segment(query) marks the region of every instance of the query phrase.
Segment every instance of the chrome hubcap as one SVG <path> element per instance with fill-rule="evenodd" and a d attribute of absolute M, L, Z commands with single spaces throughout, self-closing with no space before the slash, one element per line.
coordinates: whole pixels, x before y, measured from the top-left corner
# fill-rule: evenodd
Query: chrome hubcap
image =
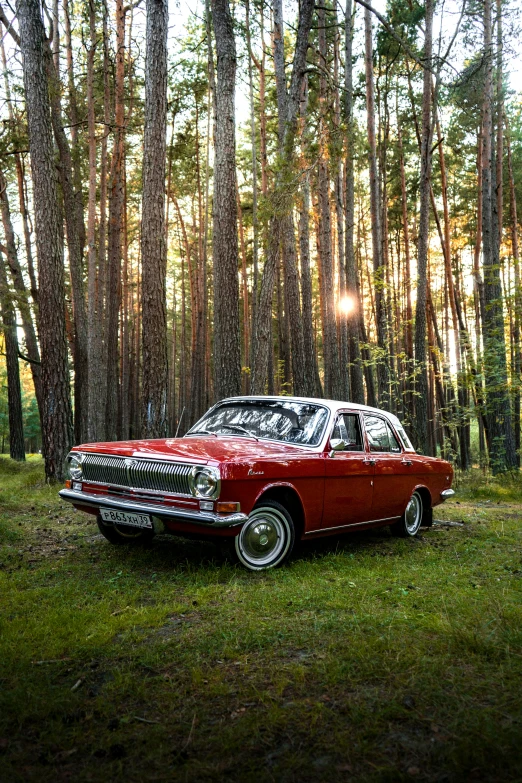
<path fill-rule="evenodd" d="M 289 537 L 285 518 L 275 510 L 259 508 L 253 511 L 238 537 L 236 544 L 236 548 L 241 559 L 247 564 L 259 568 L 267 567 L 274 564 L 287 550 L 289 543 Z"/>
<path fill-rule="evenodd" d="M 406 507 L 405 516 L 405 523 L 407 531 L 411 535 L 415 534 L 420 526 L 422 515 L 422 505 L 419 496 L 415 492 Z"/>

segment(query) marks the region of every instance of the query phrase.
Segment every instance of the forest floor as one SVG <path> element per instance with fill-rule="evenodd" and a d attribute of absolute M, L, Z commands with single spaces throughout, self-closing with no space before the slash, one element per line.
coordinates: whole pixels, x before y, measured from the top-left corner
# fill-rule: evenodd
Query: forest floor
<path fill-rule="evenodd" d="M 93 520 L 58 501 L 57 488 L 44 486 L 41 460 L 35 459 L 22 467 L 0 457 L 0 781 L 10 781 L 296 781 L 522 781 L 522 481 L 514 480 L 487 481 L 477 476 L 461 481 L 456 499 L 435 510 L 436 524 L 413 541 L 392 538 L 386 529 L 303 544 L 287 566 L 273 572 L 253 574 L 227 563 L 214 545 L 159 536 L 148 549 L 113 547 L 99 534 Z"/>

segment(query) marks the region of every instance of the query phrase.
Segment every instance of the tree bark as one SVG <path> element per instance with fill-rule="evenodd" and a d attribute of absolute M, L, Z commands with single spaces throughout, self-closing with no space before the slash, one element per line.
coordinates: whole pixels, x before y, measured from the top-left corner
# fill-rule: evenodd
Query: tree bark
<path fill-rule="evenodd" d="M 218 399 L 241 394 L 241 360 L 239 306 L 238 251 L 236 184 L 235 99 L 236 49 L 232 18 L 228 0 L 212 0 L 212 13 L 217 55 L 217 71 L 215 103 L 217 121 L 215 139 L 213 239 L 214 299 L 214 372 L 215 394 Z"/>
<path fill-rule="evenodd" d="M 514 274 L 514 313 L 513 336 L 513 354 L 514 358 L 512 371 L 513 381 L 513 399 L 514 405 L 513 410 L 515 446 L 520 464 L 521 428 L 521 394 L 522 372 L 521 334 L 522 322 L 522 290 L 521 286 L 517 204 L 510 137 L 506 119 L 507 162 L 508 167 L 510 202 L 510 227 Z"/>
<path fill-rule="evenodd" d="M 125 72 L 125 11 L 123 0 L 116 0 L 116 47 L 114 111 L 115 132 L 112 154 L 109 193 L 108 258 L 107 303 L 107 381 L 106 422 L 106 437 L 110 440 L 116 440 L 118 436 L 119 352 L 118 346 L 119 336 L 119 315 L 121 303 L 121 287 L 122 229 L 124 210 L 124 196 L 123 167 L 125 132 L 124 76 Z"/>
<path fill-rule="evenodd" d="M 67 354 L 67 342 L 64 306 L 65 297 L 62 232 L 55 172 L 48 86 L 45 59 L 51 55 L 45 47 L 45 34 L 38 0 L 18 0 L 17 11 L 20 29 L 20 41 L 23 58 L 24 83 L 27 108 L 33 191 L 40 292 L 40 338 L 42 365 L 43 428 L 42 433 L 46 475 L 48 480 L 62 480 L 65 472 L 65 459 L 71 445 L 73 435 Z"/>
<path fill-rule="evenodd" d="M 28 358 L 32 360 L 30 364 L 37 403 L 41 422 L 43 404 L 42 393 L 40 355 L 38 343 L 30 309 L 27 292 L 18 257 L 7 192 L 7 184 L 3 172 L 0 172 L 0 203 L 6 250 L 6 257 L 17 298 L 16 304 L 21 316 Z"/>
<path fill-rule="evenodd" d="M 44 60 L 47 71 L 52 126 L 59 155 L 58 169 L 63 199 L 69 268 L 71 281 L 72 305 L 74 328 L 73 355 L 74 371 L 74 425 L 76 442 L 84 442 L 87 438 L 88 400 L 88 329 L 83 277 L 83 239 L 84 235 L 83 208 L 76 195 L 74 185 L 73 163 L 69 142 L 64 130 L 61 103 L 61 83 L 50 50 Z M 48 40 L 44 38 L 44 45 L 49 48 Z"/>
<path fill-rule="evenodd" d="M 142 278 L 142 358 L 143 362 L 141 427 L 143 437 L 162 437 L 166 435 L 168 366 L 167 361 L 166 274 L 167 253 L 165 231 L 166 114 L 167 110 L 167 46 L 168 12 L 167 0 L 147 0 L 146 54 L 145 75 L 145 115 L 143 169 L 143 190 L 141 236 Z"/>
<path fill-rule="evenodd" d="M 286 171 L 292 171 L 294 151 L 294 144 L 302 86 L 306 70 L 306 56 L 314 6 L 314 0 L 304 0 L 301 4 L 290 87 L 288 93 L 287 111 L 282 148 L 273 191 L 271 198 L 272 215 L 270 225 L 267 253 L 261 283 L 257 315 L 257 322 L 254 326 L 254 343 L 251 388 L 252 394 L 264 394 L 267 379 L 270 350 L 271 316 L 271 309 L 279 246 L 282 233 L 282 220 L 285 214 L 292 213 L 293 199 L 282 176 L 283 162 Z"/>
<path fill-rule="evenodd" d="M 299 279 L 297 266 L 295 232 L 292 210 L 283 215 L 282 228 L 282 254 L 285 290 L 286 314 L 289 323 L 293 389 L 294 395 L 303 396 L 311 393 L 311 379 L 306 378 L 305 371 L 303 329 L 300 300 Z M 273 0 L 273 42 L 278 114 L 279 145 L 281 150 L 284 143 L 285 125 L 288 113 L 288 96 L 285 72 L 284 33 L 282 0 Z"/>
<path fill-rule="evenodd" d="M 344 115 L 346 126 L 345 189 L 345 251 L 346 273 L 346 294 L 354 304 L 347 316 L 348 346 L 348 354 L 350 365 L 350 382 L 351 400 L 359 404 L 365 404 L 360 345 L 359 321 L 362 316 L 357 280 L 357 271 L 354 244 L 355 210 L 354 181 L 354 149 L 355 141 L 353 111 L 353 65 L 352 58 L 354 15 L 352 0 L 347 0 L 345 19 L 345 60 L 344 83 L 345 90 Z"/>
<path fill-rule="evenodd" d="M 420 208 L 417 265 L 417 295 L 415 321 L 415 359 L 417 367 L 417 377 L 415 407 L 415 426 L 417 435 L 418 447 L 423 453 L 429 453 L 429 447 L 428 374 L 426 344 L 427 332 L 426 307 L 427 307 L 429 226 L 430 192 L 432 153 L 432 71 L 425 67 L 423 74 L 423 87 L 420 188 Z M 426 0 L 424 57 L 426 64 L 431 65 L 432 59 L 433 0 Z"/>
<path fill-rule="evenodd" d="M 384 288 L 385 284 L 385 270 L 383 259 L 381 211 L 375 122 L 375 109 L 373 59 L 372 27 L 371 12 L 365 7 L 365 65 L 366 87 L 367 126 L 369 150 L 369 169 L 371 216 L 372 250 L 376 312 L 376 326 L 379 355 L 376 362 L 378 387 L 379 403 L 382 407 L 387 407 L 389 403 L 389 385 L 386 334 L 386 318 Z"/>
<path fill-rule="evenodd" d="M 87 104 L 88 126 L 88 163 L 89 167 L 87 245 L 88 265 L 88 365 L 90 369 L 89 377 L 88 420 L 88 440 L 94 442 L 103 437 L 100 425 L 99 411 L 103 410 L 98 397 L 94 390 L 99 388 L 101 365 L 102 335 L 102 314 L 98 309 L 100 303 L 97 291 L 99 283 L 98 251 L 96 241 L 97 160 L 94 91 L 94 61 L 97 42 L 95 2 L 89 2 L 89 26 L 90 34 L 89 49 L 87 53 Z"/>
<path fill-rule="evenodd" d="M 322 397 L 322 389 L 318 366 L 313 324 L 313 305 L 312 282 L 310 262 L 310 174 L 307 169 L 303 175 L 300 203 L 300 211 L 298 229 L 299 241 L 302 306 L 303 332 L 305 371 L 307 379 L 311 379 L 309 386 L 309 394 L 314 397 Z M 309 143 L 306 120 L 308 101 L 308 80 L 306 76 L 303 81 L 302 98 L 300 106 L 302 162 L 302 169 L 309 167 L 307 157 Z"/>
<path fill-rule="evenodd" d="M 0 252 L 0 310 L 2 318 L 7 372 L 9 433 L 10 451 L 10 458 L 17 461 L 25 461 L 25 451 L 21 389 L 18 358 L 19 350 L 16 325 L 16 316 L 10 294 L 7 275 L 3 257 Z"/>
<path fill-rule="evenodd" d="M 499 268 L 499 229 L 495 183 L 493 140 L 493 97 L 492 80 L 493 58 L 491 8 L 491 0 L 484 0 L 484 70 L 482 177 L 482 240 L 483 244 L 484 308 L 483 334 L 484 348 L 484 373 L 486 389 L 488 432 L 488 446 L 491 469 L 495 474 L 517 467 L 517 459 L 512 425 L 510 400 L 507 385 L 507 368 L 502 301 L 502 293 Z"/>

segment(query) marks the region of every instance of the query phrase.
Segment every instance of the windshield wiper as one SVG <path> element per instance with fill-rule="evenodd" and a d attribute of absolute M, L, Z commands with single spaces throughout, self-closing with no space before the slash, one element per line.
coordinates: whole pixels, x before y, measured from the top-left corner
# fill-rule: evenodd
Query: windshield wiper
<path fill-rule="evenodd" d="M 187 435 L 202 434 L 213 435 L 217 437 L 217 433 L 216 432 L 205 429 L 202 429 L 198 430 L 194 430 L 187 433 Z"/>
<path fill-rule="evenodd" d="M 239 425 L 227 424 L 221 424 L 220 427 L 237 431 L 255 439 L 256 441 L 258 440 L 257 436 L 256 436 L 245 428 Z"/>

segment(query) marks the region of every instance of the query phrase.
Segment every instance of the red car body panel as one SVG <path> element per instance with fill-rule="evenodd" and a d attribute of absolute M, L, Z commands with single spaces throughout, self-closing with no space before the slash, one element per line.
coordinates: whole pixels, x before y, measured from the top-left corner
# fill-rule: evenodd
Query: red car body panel
<path fill-rule="evenodd" d="M 222 477 L 218 501 L 239 504 L 240 511 L 247 516 L 264 495 L 276 489 L 294 493 L 302 507 L 304 523 L 300 536 L 326 534 L 384 524 L 402 516 L 414 490 L 421 490 L 432 507 L 442 502 L 441 492 L 451 487 L 453 469 L 450 463 L 440 459 L 420 455 L 401 445 L 401 453 L 376 453 L 370 451 L 368 439 L 364 434 L 364 451 L 332 451 L 329 438 L 339 412 L 378 413 L 375 409 L 332 401 L 312 400 L 331 409 L 324 436 L 319 447 L 309 447 L 276 441 L 260 440 L 239 435 L 189 435 L 179 438 L 83 444 L 74 448 L 73 452 L 130 458 L 142 458 L 169 462 L 218 468 Z M 118 497 L 130 502 L 138 499 L 142 506 L 160 506 L 168 510 L 188 510 L 194 514 L 200 513 L 200 498 L 170 493 L 120 488 L 84 481 L 82 492 L 99 498 L 102 507 L 104 499 Z M 170 531 L 205 536 L 233 536 L 239 533 L 239 527 L 218 527 L 194 520 L 164 518 L 164 524 Z M 84 505 L 80 499 L 67 498 L 77 508 L 95 514 L 99 512 L 95 504 Z M 379 411 L 388 421 L 392 427 L 394 417 Z"/>

